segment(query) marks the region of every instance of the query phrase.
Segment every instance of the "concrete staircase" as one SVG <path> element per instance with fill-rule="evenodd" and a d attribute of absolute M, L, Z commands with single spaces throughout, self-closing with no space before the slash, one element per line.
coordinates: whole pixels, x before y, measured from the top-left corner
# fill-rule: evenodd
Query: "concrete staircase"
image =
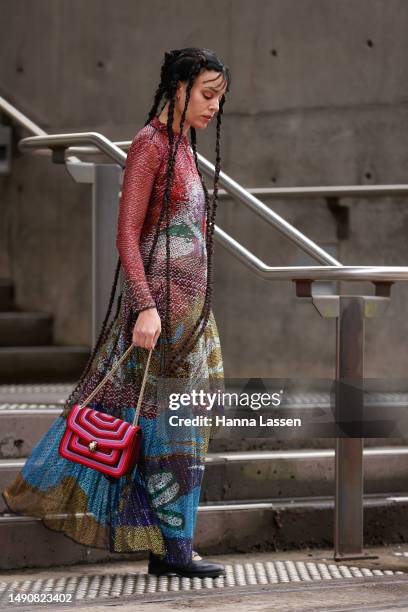
<path fill-rule="evenodd" d="M 26 383 L 63 381 L 72 381 L 78 378 L 89 356 L 89 347 L 81 346 L 60 346 L 52 343 L 52 329 L 53 321 L 51 316 L 36 312 L 27 312 L 18 310 L 14 302 L 14 288 L 10 281 L 0 279 L 0 384 L 22 382 Z"/>
<path fill-rule="evenodd" d="M 208 454 L 196 529 L 195 548 L 204 554 L 266 550 L 285 550 L 306 547 L 332 546 L 333 520 L 334 460 L 333 439 L 316 439 L 312 441 L 292 440 L 290 450 L 288 441 L 259 439 L 231 440 L 214 438 Z M 384 440 L 368 439 L 364 453 L 365 475 L 365 545 L 407 541 L 408 523 L 405 519 L 408 508 L 408 450 L 402 439 Z M 48 429 L 61 411 L 63 402 L 69 393 L 71 385 L 0 385 L 0 492 L 22 468 L 33 446 Z M 88 561 L 143 558 L 146 553 L 116 554 L 79 545 L 63 535 L 46 528 L 38 519 L 9 514 L 0 494 L 0 540 L 2 544 L 1 569 L 39 567 Z"/>
<path fill-rule="evenodd" d="M 333 545 L 334 440 L 326 438 L 281 440 L 268 438 L 224 439 L 217 436 L 211 443 L 207 457 L 194 545 L 203 554 L 288 549 Z M 58 347 L 52 345 L 52 319 L 42 314 L 20 312 L 15 308 L 11 283 L 0 280 L 0 492 L 12 481 L 39 439 L 44 435 L 61 411 L 63 403 L 81 372 L 89 353 L 87 347 Z M 365 479 L 365 545 L 407 541 L 408 479 L 408 449 L 403 439 L 366 439 L 364 455 Z M 145 558 L 146 552 L 117 554 L 80 545 L 60 533 L 47 528 L 38 519 L 9 513 L 0 494 L 0 541 L 2 545 L 0 569 L 48 566 L 100 560 Z M 311 392 L 304 402 L 312 411 L 318 405 L 313 403 L 317 395 Z"/>

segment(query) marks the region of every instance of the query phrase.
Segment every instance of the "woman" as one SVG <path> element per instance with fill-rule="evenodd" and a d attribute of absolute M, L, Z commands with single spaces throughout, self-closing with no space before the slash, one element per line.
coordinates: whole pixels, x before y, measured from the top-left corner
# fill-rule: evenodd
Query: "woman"
<path fill-rule="evenodd" d="M 135 136 L 128 151 L 119 209 L 117 239 L 119 258 L 107 313 L 97 342 L 79 381 L 66 403 L 63 412 L 34 448 L 23 469 L 2 494 L 11 512 L 40 517 L 46 527 L 59 531 L 85 545 L 117 552 L 150 550 L 148 573 L 161 574 L 170 572 L 185 576 L 217 576 L 225 573 L 223 565 L 205 561 L 191 547 L 211 427 L 169 427 L 168 411 L 160 408 L 159 381 L 168 379 L 185 380 L 191 385 L 201 380 L 218 381 L 223 377 L 223 365 L 217 327 L 211 307 L 213 237 L 220 163 L 220 134 L 222 110 L 230 83 L 229 69 L 209 49 L 187 48 L 166 53 L 161 70 L 161 79 L 146 123 Z M 84 401 L 131 343 L 135 346 L 130 358 L 121 364 L 88 406 L 132 422 L 149 351 L 153 348 L 138 424 L 142 427 L 142 445 L 140 459 L 130 475 L 110 480 L 100 472 L 64 458 L 58 452 L 58 445 L 66 424 L 66 418 L 73 404 Z M 216 167 L 212 202 L 198 167 L 196 147 L 196 128 L 204 129 L 217 112 Z M 115 316 L 107 326 L 122 265 L 121 290 Z M 157 111 L 163 98 L 164 104 L 158 116 Z M 192 151 L 186 135 L 189 129 Z"/>

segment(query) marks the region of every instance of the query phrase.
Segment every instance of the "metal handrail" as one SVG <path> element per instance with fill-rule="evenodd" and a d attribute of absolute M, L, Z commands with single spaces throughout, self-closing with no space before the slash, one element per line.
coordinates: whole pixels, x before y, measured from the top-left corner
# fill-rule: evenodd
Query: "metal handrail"
<path fill-rule="evenodd" d="M 381 184 L 379 185 L 350 185 L 328 186 L 276 187 L 244 187 L 245 192 L 255 195 L 271 197 L 275 199 L 308 198 L 316 198 L 320 197 L 324 198 L 333 197 L 341 198 L 350 197 L 361 197 L 396 196 L 408 194 L 408 184 Z M 94 146 L 70 146 L 69 151 L 82 156 L 87 155 L 93 156 L 104 153 L 101 150 Z M 125 141 L 111 141 L 113 145 L 117 146 L 122 150 L 127 151 L 131 143 L 130 139 Z M 230 197 L 231 193 L 226 189 L 220 188 L 218 191 L 218 197 Z M 197 153 L 199 164 L 202 168 L 203 161 L 208 161 L 199 153 Z M 209 193 L 212 193 L 212 189 L 209 189 Z M 215 167 L 210 164 L 211 168 Z"/>
<path fill-rule="evenodd" d="M 35 123 L 28 117 L 14 106 L 7 101 L 4 97 L 0 96 L 0 110 L 9 116 L 16 122 L 28 131 L 34 135 L 39 137 L 43 136 L 47 136 L 47 133 L 39 126 Z M 70 155 L 69 160 L 72 162 L 80 163 L 81 160 L 78 157 Z"/>
<path fill-rule="evenodd" d="M 227 191 L 236 197 L 284 234 L 301 248 L 324 263 L 335 264 L 323 266 L 273 267 L 267 265 L 216 225 L 214 229 L 216 239 L 245 265 L 262 277 L 271 280 L 291 280 L 296 282 L 297 296 L 305 298 L 311 298 L 320 314 L 337 318 L 336 333 L 336 377 L 339 381 L 345 378 L 359 379 L 364 377 L 364 318 L 384 312 L 390 301 L 390 288 L 393 281 L 408 281 L 408 267 L 384 266 L 343 266 L 283 219 L 271 211 L 251 193 L 250 193 L 221 171 L 220 183 L 225 186 Z M 334 521 L 335 561 L 344 558 L 363 558 L 363 438 L 349 439 L 337 438 L 335 454 L 335 514 Z M 18 144 L 21 150 L 37 150 L 42 147 L 52 148 L 54 160 L 66 162 L 65 155 L 69 145 L 91 143 L 121 166 L 125 167 L 126 155 L 121 148 L 97 132 L 90 132 L 83 134 L 57 134 L 49 136 L 41 135 L 21 140 Z M 316 280 L 370 281 L 376 283 L 376 296 L 323 296 L 312 298 L 311 282 Z M 366 193 L 367 187 L 311 188 L 273 189 L 273 196 L 282 197 L 284 190 L 287 197 L 305 196 L 305 189 L 309 190 L 311 196 L 327 194 L 330 189 L 332 197 L 341 191 L 342 196 Z M 337 392 L 335 400 L 337 409 L 343 410 L 350 396 Z M 213 176 L 215 170 L 212 164 L 199 155 L 199 162 L 204 172 Z M 400 189 L 400 193 L 406 193 L 407 186 L 396 186 L 392 191 L 380 186 L 367 186 L 372 192 L 374 188 L 383 189 L 382 194 L 387 195 Z M 357 398 L 357 409 L 361 408 L 361 398 Z"/>
<path fill-rule="evenodd" d="M 114 144 L 107 138 L 103 135 L 97 132 L 64 133 L 40 136 L 27 137 L 20 140 L 18 146 L 21 151 L 34 151 L 45 148 L 58 149 L 68 149 L 70 144 L 79 143 L 94 143 L 100 151 L 107 155 L 114 161 L 124 167 L 127 157 L 126 153 Z"/>
<path fill-rule="evenodd" d="M 284 266 L 280 267 L 270 266 L 257 257 L 250 251 L 220 228 L 215 225 L 215 234 L 221 244 L 247 267 L 263 278 L 270 280 L 315 281 L 319 280 L 332 281 L 360 281 L 385 282 L 404 281 L 408 280 L 408 267 L 400 266 Z"/>
<path fill-rule="evenodd" d="M 126 160 L 126 155 L 119 146 L 97 132 L 51 135 L 46 135 L 43 130 L 0 96 L 0 108 L 27 129 L 36 135 L 35 137 L 22 139 L 19 143 L 20 150 L 37 149 L 44 147 L 64 147 L 75 144 L 94 144 L 96 150 L 104 153 L 123 167 Z M 243 203 L 247 205 L 269 223 L 283 233 L 300 248 L 321 263 L 340 267 L 342 264 L 281 217 L 252 195 L 246 193 L 244 189 L 221 171 L 219 179 L 220 184 L 225 186 L 235 194 Z M 198 153 L 199 163 L 206 174 L 214 175 L 215 171 L 214 166 Z M 215 236 L 224 243 L 226 234 L 221 234 L 219 228 L 215 226 Z M 81 161 L 76 157 L 70 157 L 69 161 L 75 163 Z M 118 143 L 122 146 L 130 146 L 130 141 Z"/>
<path fill-rule="evenodd" d="M 252 195 L 247 193 L 239 184 L 224 173 L 220 171 L 219 180 L 220 184 L 225 186 L 235 196 L 256 213 L 286 236 L 301 249 L 322 263 L 341 267 L 342 264 L 284 219 Z M 126 160 L 126 155 L 123 151 L 104 136 L 96 132 L 87 132 L 83 133 L 76 133 L 58 134 L 25 138 L 19 141 L 19 147 L 21 151 L 41 149 L 45 147 L 50 148 L 67 148 L 73 144 L 86 144 L 91 143 L 123 167 Z M 216 171 L 213 165 L 200 155 L 200 161 L 204 173 L 211 175 Z"/>
<path fill-rule="evenodd" d="M 408 280 L 408 267 L 378 266 L 344 266 L 329 256 L 326 252 L 262 203 L 229 177 L 221 172 L 220 177 L 220 182 L 227 183 L 229 191 L 246 203 L 252 209 L 287 236 L 291 241 L 304 250 L 317 258 L 323 253 L 325 260 L 329 259 L 332 265 L 322 266 L 286 267 L 273 267 L 269 266 L 216 225 L 214 231 L 217 240 L 243 263 L 262 277 L 271 280 L 338 280 L 384 282 L 403 281 Z M 23 138 L 19 143 L 19 147 L 22 151 L 29 150 L 37 150 L 45 147 L 57 149 L 67 148 L 72 144 L 83 144 L 92 143 L 124 168 L 126 160 L 126 154 L 106 137 L 97 132 L 86 132 L 84 133 L 72 133 Z M 208 172 L 213 165 L 202 157 L 204 164 Z"/>
<path fill-rule="evenodd" d="M 46 132 L 15 107 L 11 104 L 4 98 L 0 96 L 0 109 L 23 127 L 33 134 L 39 136 L 46 135 Z"/>
<path fill-rule="evenodd" d="M 324 198 L 335 197 L 339 198 L 350 197 L 362 197 L 395 196 L 408 194 L 408 185 L 402 184 L 398 185 L 363 185 L 341 186 L 324 186 L 302 187 L 267 187 L 245 188 L 246 191 L 254 195 L 263 195 L 278 199 L 303 198 L 316 198 L 320 197 Z M 220 189 L 217 194 L 224 197 L 229 196 L 228 191 Z"/>
<path fill-rule="evenodd" d="M 345 196 L 360 195 L 392 195 L 408 193 L 408 186 L 402 185 L 380 186 L 275 188 L 253 189 L 251 193 L 244 189 L 224 173 L 220 171 L 220 184 L 227 182 L 227 193 L 231 193 L 248 205 L 258 214 L 285 234 L 301 248 L 313 256 L 334 265 L 293 267 L 270 267 L 216 225 L 214 229 L 216 239 L 245 265 L 260 276 L 272 280 L 339 280 L 362 281 L 399 281 L 408 280 L 408 268 L 387 266 L 343 266 L 300 232 L 254 197 L 253 193 L 262 193 L 280 197 L 308 197 L 339 195 Z M 20 150 L 37 150 L 43 147 L 70 148 L 72 152 L 100 151 L 124 168 L 127 155 L 121 148 L 129 148 L 130 141 L 113 142 L 96 132 L 48 135 L 38 126 L 0 96 L 0 108 L 36 136 L 32 138 L 24 138 L 19 143 Z M 213 175 L 215 167 L 198 153 L 198 159 L 204 171 Z M 90 147 L 73 147 L 69 145 L 82 144 L 91 144 Z M 69 161 L 77 161 L 75 157 Z"/>

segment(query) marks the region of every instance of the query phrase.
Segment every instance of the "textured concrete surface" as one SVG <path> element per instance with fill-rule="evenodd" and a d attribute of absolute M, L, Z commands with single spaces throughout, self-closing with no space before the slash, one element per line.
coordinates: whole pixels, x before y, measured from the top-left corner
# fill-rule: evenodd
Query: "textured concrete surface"
<path fill-rule="evenodd" d="M 114 139 L 130 139 L 143 124 L 158 83 L 160 65 L 165 50 L 193 45 L 214 48 L 232 69 L 232 83 L 223 120 L 222 150 L 223 170 L 246 187 L 404 183 L 407 175 L 406 137 L 408 120 L 405 40 L 408 18 L 408 4 L 402 0 L 344 0 L 335 3 L 322 0 L 259 0 L 255 6 L 245 0 L 198 0 L 192 14 L 190 5 L 182 0 L 170 3 L 123 0 L 120 5 L 104 0 L 60 2 L 12 3 L 1 0 L 3 54 L 0 58 L 1 93 L 49 132 L 95 129 Z M 90 285 L 91 205 L 88 186 L 74 184 L 62 166 L 52 165 L 48 157 L 23 155 L 16 150 L 11 176 L 0 178 L 0 277 L 12 277 L 20 307 L 54 315 L 56 342 L 72 344 L 90 343 Z M 310 305 L 296 300 L 293 283 L 269 283 L 256 278 L 220 247 L 215 248 L 214 308 L 224 353 L 226 376 L 290 376 L 301 371 L 304 376 L 328 377 L 334 374 L 334 321 L 321 319 Z M 341 204 L 350 208 L 349 237 L 338 239 L 336 221 L 323 200 L 274 201 L 265 197 L 265 202 L 319 244 L 337 249 L 337 259 L 346 264 L 406 264 L 407 200 L 402 198 L 344 199 Z M 408 357 L 403 340 L 408 333 L 408 286 L 399 283 L 393 287 L 393 302 L 388 317 L 367 322 L 366 376 L 406 376 Z M 295 266 L 303 260 L 295 247 L 238 203 L 220 199 L 217 223 L 270 264 Z M 214 162 L 215 124 L 198 135 L 199 151 Z M 366 282 L 362 289 L 369 294 L 373 288 Z M 15 129 L 14 142 L 24 134 Z M 346 290 L 357 291 L 356 284 Z"/>
<path fill-rule="evenodd" d="M 126 611 L 137 609 L 142 611 L 153 610 L 167 611 L 187 609 L 191 610 L 224 611 L 236 610 L 247 612 L 281 610 L 285 612 L 294 611 L 359 611 L 363 609 L 380 611 L 408 609 L 408 575 L 398 574 L 393 576 L 332 580 L 304 583 L 293 583 L 269 585 L 250 585 L 225 589 L 206 589 L 198 591 L 177 593 L 169 591 L 145 596 L 134 596 L 126 601 L 124 599 L 75 607 L 76 610 L 88 610 L 103 611 L 113 608 Z M 0 580 L 6 582 L 74 575 L 90 575 L 109 573 L 146 572 L 146 560 L 127 563 L 115 563 L 83 564 L 66 568 L 55 567 L 51 570 L 32 571 L 27 570 L 4 572 L 0 573 Z M 237 555 L 220 555 L 205 558 L 223 563 L 250 563 L 281 560 L 302 561 L 322 561 L 333 563 L 331 551 L 306 549 L 302 551 Z M 390 569 L 408 572 L 408 557 L 397 556 L 407 550 L 406 544 L 392 547 L 366 549 L 366 553 L 379 558 L 359 561 L 342 561 L 341 565 L 379 569 Z M 23 608 L 29 612 L 37 608 L 28 604 Z M 71 606 L 61 606 L 61 610 Z"/>

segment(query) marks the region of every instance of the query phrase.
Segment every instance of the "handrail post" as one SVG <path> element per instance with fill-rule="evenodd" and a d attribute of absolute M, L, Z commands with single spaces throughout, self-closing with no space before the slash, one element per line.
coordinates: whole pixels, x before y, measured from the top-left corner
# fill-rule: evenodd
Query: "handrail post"
<path fill-rule="evenodd" d="M 92 326 L 93 330 L 92 345 L 95 345 L 104 319 L 112 287 L 112 280 L 114 276 L 118 254 L 116 247 L 116 231 L 119 203 L 120 184 L 122 172 L 122 168 L 116 164 L 95 164 L 92 204 Z"/>
<path fill-rule="evenodd" d="M 73 179 L 79 183 L 87 183 L 92 185 L 92 246 L 91 267 L 92 293 L 91 297 L 92 319 L 91 343 L 95 346 L 105 315 L 110 296 L 111 288 L 118 256 L 115 244 L 116 238 L 116 231 L 122 173 L 122 169 L 119 164 L 73 163 L 67 161 L 66 166 Z"/>
<path fill-rule="evenodd" d="M 364 557 L 363 546 L 363 438 L 349 437 L 336 437 L 335 452 L 335 498 L 334 521 L 334 560 Z M 356 296 L 339 296 L 339 312 L 336 323 L 336 386 L 335 401 L 336 417 L 341 421 L 357 422 L 361 419 L 363 404 L 364 352 L 364 298 Z"/>
<path fill-rule="evenodd" d="M 334 560 L 378 558 L 363 552 L 363 501 L 364 485 L 363 462 L 363 437 L 355 437 L 363 428 L 364 386 L 364 364 L 365 318 L 379 317 L 384 315 L 388 308 L 390 301 L 389 287 L 379 292 L 387 295 L 313 295 L 310 282 L 297 281 L 296 286 L 297 297 L 311 301 L 321 316 L 325 318 L 336 318 L 336 369 L 335 392 L 335 424 L 336 428 L 335 457 L 334 535 Z"/>

